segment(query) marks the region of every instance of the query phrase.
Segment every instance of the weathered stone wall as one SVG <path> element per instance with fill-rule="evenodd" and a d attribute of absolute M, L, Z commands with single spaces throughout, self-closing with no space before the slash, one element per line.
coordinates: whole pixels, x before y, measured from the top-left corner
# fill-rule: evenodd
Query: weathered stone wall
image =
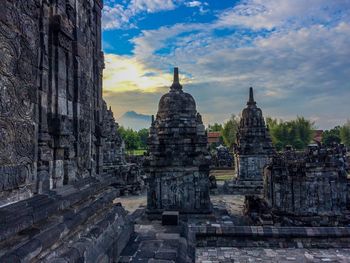
<path fill-rule="evenodd" d="M 102 0 L 43 0 L 2 0 L 0 12 L 0 173 L 0 206 L 26 198 L 36 193 L 44 192 L 95 174 L 100 172 L 102 164 L 102 150 L 101 141 L 98 135 L 102 118 L 102 81 L 103 57 L 101 51 L 101 18 Z"/>
<path fill-rule="evenodd" d="M 125 210 L 113 201 L 120 195 L 120 190 L 117 186 L 121 177 L 123 186 L 126 184 L 131 168 L 122 174 L 120 167 L 125 164 L 122 149 L 122 144 L 113 115 L 102 99 L 102 81 L 103 55 L 101 51 L 101 18 L 102 0 L 0 0 L 0 7 L 0 262 L 115 262 L 128 241 L 133 228 Z"/>
<path fill-rule="evenodd" d="M 240 179 L 243 180 L 252 180 L 252 181 L 256 180 L 261 181 L 261 179 L 262 173 L 266 164 L 268 164 L 271 159 L 271 157 L 262 155 L 261 156 L 253 155 L 245 155 L 243 156 L 239 156 L 238 168 L 239 170 Z"/>
<path fill-rule="evenodd" d="M 272 212 L 277 216 L 285 216 L 293 222 L 302 221 L 306 222 L 319 221 L 314 223 L 334 224 L 341 220 L 346 211 L 348 188 L 346 167 L 343 158 L 342 148 L 334 148 L 330 149 L 314 147 L 309 149 L 307 153 L 290 151 L 275 157 L 270 165 L 265 168 L 264 179 L 264 192 L 265 199 L 272 208 Z"/>

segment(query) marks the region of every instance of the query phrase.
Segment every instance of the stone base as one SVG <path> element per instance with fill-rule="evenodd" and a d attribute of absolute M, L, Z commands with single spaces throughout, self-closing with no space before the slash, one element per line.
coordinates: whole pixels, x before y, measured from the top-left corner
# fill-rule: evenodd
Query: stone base
<path fill-rule="evenodd" d="M 113 178 L 106 178 L 102 179 L 86 178 L 75 186 L 66 186 L 46 194 L 38 195 L 26 200 L 4 207 L 0 209 L 0 262 L 54 262 L 115 262 L 127 243 L 133 230 L 133 226 L 126 211 L 118 204 L 112 203 L 119 193 L 114 187 L 108 186 L 113 182 Z"/>
<path fill-rule="evenodd" d="M 308 213 L 304 212 L 296 213 L 285 213 L 272 209 L 266 200 L 260 197 L 256 196 L 246 196 L 245 198 L 244 213 L 249 216 L 252 222 L 256 225 L 260 225 L 264 226 L 268 225 L 283 226 L 298 226 L 313 227 L 348 226 L 350 219 L 350 211 L 345 210 L 341 212 L 340 211 L 336 212 L 317 214 Z"/>
<path fill-rule="evenodd" d="M 196 248 L 207 247 L 213 248 L 218 247 L 235 247 L 237 253 L 240 248 L 263 248 L 267 249 L 284 248 L 320 248 L 324 249 L 337 248 L 350 248 L 350 227 L 287 227 L 265 226 L 228 226 L 225 224 L 204 224 L 202 225 L 191 225 L 187 228 L 186 235 L 188 243 L 188 254 L 194 258 Z"/>
<path fill-rule="evenodd" d="M 248 181 L 236 179 L 233 180 L 225 181 L 223 188 L 223 190 L 225 194 L 238 195 L 244 195 L 246 196 L 257 195 L 259 196 L 263 194 L 263 182 L 261 181 Z"/>

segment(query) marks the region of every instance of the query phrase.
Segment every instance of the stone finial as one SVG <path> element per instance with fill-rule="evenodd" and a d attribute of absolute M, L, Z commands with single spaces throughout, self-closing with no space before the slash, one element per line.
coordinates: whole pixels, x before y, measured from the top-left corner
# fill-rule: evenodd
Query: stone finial
<path fill-rule="evenodd" d="M 173 83 L 171 87 L 171 90 L 180 90 L 182 89 L 182 85 L 180 84 L 179 77 L 179 71 L 178 67 L 175 67 L 174 70 L 174 74 Z"/>
<path fill-rule="evenodd" d="M 174 76 L 173 83 L 177 83 L 175 84 L 179 83 L 179 71 L 177 67 L 175 67 L 174 70 Z"/>
<path fill-rule="evenodd" d="M 248 99 L 247 105 L 256 105 L 256 102 L 254 100 L 253 88 L 251 87 L 250 86 L 249 93 L 249 101 Z"/>

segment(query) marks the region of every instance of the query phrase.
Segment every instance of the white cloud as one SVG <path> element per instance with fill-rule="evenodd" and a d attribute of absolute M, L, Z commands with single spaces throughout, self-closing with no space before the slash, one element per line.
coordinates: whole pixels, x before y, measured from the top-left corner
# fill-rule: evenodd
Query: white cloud
<path fill-rule="evenodd" d="M 111 29 L 122 28 L 128 25 L 129 28 L 134 27 L 134 25 L 130 20 L 130 19 L 132 15 L 130 11 L 130 10 L 125 9 L 122 5 L 116 4 L 112 6 L 105 5 L 105 6 L 103 10 L 103 29 L 107 30 Z"/>
<path fill-rule="evenodd" d="M 198 7 L 202 6 L 202 3 L 199 1 L 189 1 L 191 2 L 187 2 L 184 4 L 188 7 Z"/>
<path fill-rule="evenodd" d="M 110 1 L 105 4 L 103 11 L 103 29 L 106 30 L 114 29 L 131 28 L 136 27 L 136 19 L 137 15 L 144 13 L 153 13 L 176 9 L 178 0 L 131 0 L 128 5 L 123 5 L 115 3 L 115 1 Z"/>
<path fill-rule="evenodd" d="M 196 98 L 198 107 L 206 121 L 224 121 L 233 113 L 238 114 L 244 106 L 249 85 L 255 87 L 258 104 L 262 107 L 265 115 L 281 118 L 290 118 L 301 115 L 314 119 L 321 128 L 329 128 L 347 120 L 350 107 L 347 101 L 350 96 L 350 60 L 350 36 L 349 5 L 340 0 L 329 1 L 321 0 L 303 1 L 299 0 L 271 1 L 253 0 L 242 3 L 239 8 L 226 10 L 218 15 L 218 19 L 209 24 L 198 23 L 178 24 L 153 30 L 144 30 L 140 36 L 133 39 L 135 45 L 134 58 L 143 65 L 143 70 L 150 69 L 170 73 L 170 68 L 175 65 L 180 67 L 180 72 L 184 72 L 193 78 L 185 87 Z M 248 27 L 254 30 L 276 28 L 271 33 L 260 35 L 239 27 Z M 136 109 L 140 112 L 155 113 L 157 101 L 147 103 L 147 110 Z M 236 29 L 221 35 L 215 33 L 225 25 Z M 292 2 L 299 2 L 303 7 L 294 6 Z M 311 13 L 315 14 L 309 20 L 306 14 Z M 344 3 L 343 10 L 339 11 L 340 3 Z M 279 2 L 280 10 L 274 3 Z M 244 3 L 250 8 L 243 8 Z"/>
<path fill-rule="evenodd" d="M 148 67 L 135 57 L 115 55 L 116 54 L 105 54 L 105 67 L 103 78 L 103 89 L 107 96 L 112 93 L 119 93 L 129 91 L 134 91 L 148 93 L 157 92 L 163 88 L 171 85 L 173 76 L 172 72 L 165 71 L 155 68 Z M 192 82 L 186 75 L 182 75 L 181 81 L 185 84 Z"/>
<path fill-rule="evenodd" d="M 189 1 L 184 3 L 185 6 L 191 8 L 197 8 L 199 9 L 199 13 L 202 14 L 202 15 L 207 13 L 208 11 L 209 13 L 209 9 L 207 7 L 210 5 L 206 2 L 196 1 Z"/>
<path fill-rule="evenodd" d="M 170 10 L 176 9 L 176 5 L 174 0 L 132 0 L 129 7 L 135 14 L 139 12 L 141 12 L 145 11 L 148 13 L 153 13 L 161 11 Z"/>
<path fill-rule="evenodd" d="M 244 0 L 234 7 L 219 14 L 218 19 L 219 17 L 218 25 L 228 27 L 237 25 L 254 29 L 266 29 L 270 30 L 277 27 L 286 26 L 298 27 L 307 25 L 311 23 L 328 23 L 334 20 L 336 16 L 345 17 L 349 18 L 348 13 L 344 13 L 350 8 L 350 1 L 346 0 L 306 0 Z"/>

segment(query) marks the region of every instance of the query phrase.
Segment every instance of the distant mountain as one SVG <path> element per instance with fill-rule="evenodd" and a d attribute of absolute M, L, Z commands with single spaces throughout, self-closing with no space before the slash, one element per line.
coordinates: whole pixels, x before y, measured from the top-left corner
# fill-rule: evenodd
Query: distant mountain
<path fill-rule="evenodd" d="M 151 119 L 152 119 L 151 115 L 147 115 L 138 113 L 134 111 L 126 111 L 118 121 L 118 123 L 126 128 L 131 128 L 135 130 L 139 130 L 145 128 L 149 128 L 151 125 Z"/>

